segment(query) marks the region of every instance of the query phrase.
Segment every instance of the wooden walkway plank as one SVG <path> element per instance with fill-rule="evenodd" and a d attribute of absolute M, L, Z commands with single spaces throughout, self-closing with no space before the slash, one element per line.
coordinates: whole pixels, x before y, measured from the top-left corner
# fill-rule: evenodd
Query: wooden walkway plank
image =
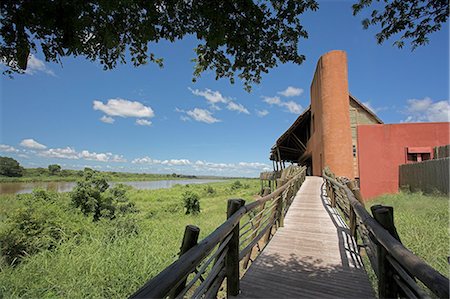
<path fill-rule="evenodd" d="M 322 178 L 316 177 L 307 177 L 297 194 L 284 220 L 284 226 L 277 231 L 267 246 L 247 271 L 241 281 L 241 293 L 236 297 L 241 298 L 376 298 L 356 248 L 355 240 L 350 236 L 348 228 L 336 210 L 330 207 L 326 196 Z"/>

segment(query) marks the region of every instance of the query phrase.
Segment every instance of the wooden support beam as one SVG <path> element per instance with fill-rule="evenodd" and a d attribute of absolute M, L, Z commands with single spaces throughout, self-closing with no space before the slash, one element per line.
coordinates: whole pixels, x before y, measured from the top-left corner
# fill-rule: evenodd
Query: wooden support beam
<path fill-rule="evenodd" d="M 185 230 L 179 255 L 180 257 L 184 254 L 190 249 L 196 245 L 197 245 L 200 230 L 201 229 L 196 226 L 191 225 L 187 225 L 185 229 Z M 170 298 L 174 298 L 178 296 L 185 287 L 186 283 L 186 278 L 184 278 L 178 286 L 172 291 L 170 293 L 168 296 Z"/>
<path fill-rule="evenodd" d="M 238 296 L 240 289 L 239 262 L 239 221 L 230 233 L 232 236 L 228 244 L 228 250 L 226 256 L 225 265 L 227 281 L 227 297 L 234 296 Z M 227 214 L 228 219 L 232 217 L 234 213 L 238 211 L 245 203 L 245 201 L 241 199 L 228 199 Z"/>
<path fill-rule="evenodd" d="M 277 144 L 276 151 L 277 149 L 277 154 L 278 158 L 277 161 L 280 162 L 280 167 L 281 171 L 283 169 L 282 166 L 281 161 L 282 161 L 281 157 L 280 150 L 279 146 Z"/>
<path fill-rule="evenodd" d="M 398 298 L 398 287 L 395 282 L 394 278 L 395 270 L 389 262 L 388 257 L 388 251 L 382 245 L 378 243 L 377 246 L 378 268 L 378 290 L 379 298 Z M 399 238 L 397 233 L 393 221 L 393 209 L 394 208 L 380 205 L 373 205 L 371 209 L 374 219 L 393 236 Z M 395 235 L 391 233 L 395 231 Z"/>
<path fill-rule="evenodd" d="M 306 145 L 304 144 L 303 143 L 295 134 L 292 134 L 293 138 L 297 143 L 303 150 L 306 150 Z"/>

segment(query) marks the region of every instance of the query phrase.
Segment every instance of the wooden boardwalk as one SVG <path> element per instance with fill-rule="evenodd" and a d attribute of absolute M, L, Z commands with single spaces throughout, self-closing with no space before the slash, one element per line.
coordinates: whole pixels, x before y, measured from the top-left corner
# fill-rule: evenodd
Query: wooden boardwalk
<path fill-rule="evenodd" d="M 375 296 L 357 251 L 354 239 L 350 236 L 348 228 L 335 209 L 331 208 L 327 199 L 322 177 L 307 177 L 297 194 L 286 216 L 283 227 L 278 230 L 267 246 L 247 271 L 241 281 L 241 292 L 237 298 L 374 298 Z"/>

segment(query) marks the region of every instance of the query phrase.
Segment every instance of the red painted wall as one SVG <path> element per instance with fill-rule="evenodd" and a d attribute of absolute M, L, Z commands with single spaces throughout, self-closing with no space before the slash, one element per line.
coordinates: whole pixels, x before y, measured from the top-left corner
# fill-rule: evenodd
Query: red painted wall
<path fill-rule="evenodd" d="M 357 129 L 360 184 L 361 192 L 364 199 L 369 199 L 382 194 L 398 192 L 398 174 L 399 165 L 406 163 L 406 158 L 405 149 L 408 147 L 433 147 L 450 143 L 450 123 L 446 122 L 440 123 L 413 123 L 381 125 L 360 125 Z"/>

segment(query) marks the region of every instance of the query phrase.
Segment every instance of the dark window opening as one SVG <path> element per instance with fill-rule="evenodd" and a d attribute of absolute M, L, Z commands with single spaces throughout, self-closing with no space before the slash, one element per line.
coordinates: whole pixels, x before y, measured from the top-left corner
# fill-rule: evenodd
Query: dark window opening
<path fill-rule="evenodd" d="M 432 159 L 430 153 L 408 153 L 407 156 L 407 163 L 412 163 L 424 161 Z"/>

